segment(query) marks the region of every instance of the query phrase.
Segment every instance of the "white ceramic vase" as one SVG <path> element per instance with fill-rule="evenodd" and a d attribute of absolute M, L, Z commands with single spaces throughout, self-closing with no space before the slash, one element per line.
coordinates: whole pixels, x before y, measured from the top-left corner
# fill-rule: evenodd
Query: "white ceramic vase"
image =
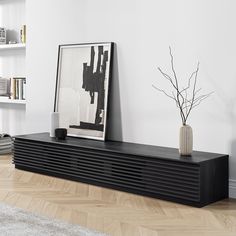
<path fill-rule="evenodd" d="M 193 134 L 191 126 L 187 125 L 183 125 L 180 129 L 179 140 L 179 152 L 181 156 L 191 156 L 193 148 Z"/>
<path fill-rule="evenodd" d="M 57 112 L 53 112 L 51 113 L 51 117 L 50 132 L 50 137 L 55 137 L 55 129 L 58 128 L 59 128 L 59 113 Z"/>

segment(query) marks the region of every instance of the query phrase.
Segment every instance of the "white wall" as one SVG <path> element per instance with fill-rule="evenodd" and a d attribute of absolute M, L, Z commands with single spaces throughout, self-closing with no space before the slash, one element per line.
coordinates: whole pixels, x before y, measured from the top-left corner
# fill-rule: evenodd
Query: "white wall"
<path fill-rule="evenodd" d="M 27 0 L 27 28 L 28 32 L 27 64 L 28 86 L 27 96 L 28 100 L 27 111 L 27 132 L 47 131 L 49 127 L 49 115 L 53 108 L 58 44 L 90 42 L 112 41 L 117 44 L 114 61 L 113 94 L 112 100 L 110 138 L 119 140 L 165 146 L 178 147 L 178 133 L 181 122 L 175 104 L 166 97 L 156 91 L 151 87 L 152 83 L 164 88 L 168 87 L 165 81 L 157 70 L 157 66 L 161 66 L 165 70 L 169 71 L 170 67 L 169 63 L 168 46 L 172 46 L 176 62 L 176 68 L 180 81 L 185 81 L 194 69 L 198 60 L 200 61 L 199 84 L 205 92 L 214 91 L 216 92 L 192 113 L 189 122 L 194 131 L 194 149 L 213 152 L 227 153 L 231 154 L 230 165 L 230 178 L 236 179 L 236 65 L 236 33 L 235 29 L 236 15 L 236 1 L 232 0 L 146 0 L 118 0 L 101 0 L 97 1 L 87 0 Z"/>

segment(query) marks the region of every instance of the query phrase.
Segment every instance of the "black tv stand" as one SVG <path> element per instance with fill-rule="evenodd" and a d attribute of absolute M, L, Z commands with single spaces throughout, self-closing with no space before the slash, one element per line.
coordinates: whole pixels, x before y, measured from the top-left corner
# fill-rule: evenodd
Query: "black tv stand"
<path fill-rule="evenodd" d="M 129 192 L 162 199 L 199 207 L 203 206 L 228 197 L 228 155 L 202 152 L 193 152 L 192 157 L 181 157 L 176 149 L 129 143 L 109 141 L 105 142 L 67 137 L 66 141 L 57 141 L 53 138 L 50 138 L 48 133 L 42 133 L 38 134 L 26 135 L 15 137 L 14 146 L 14 162 L 16 168 L 24 170 L 68 179 Z"/>

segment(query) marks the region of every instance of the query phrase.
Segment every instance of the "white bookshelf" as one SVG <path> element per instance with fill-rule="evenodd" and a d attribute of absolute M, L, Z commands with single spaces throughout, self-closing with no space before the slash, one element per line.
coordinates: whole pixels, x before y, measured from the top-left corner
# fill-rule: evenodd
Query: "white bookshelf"
<path fill-rule="evenodd" d="M 10 99 L 6 97 L 1 97 L 0 95 L 0 103 L 11 104 L 15 104 L 26 105 L 26 100 L 11 99 Z"/>
<path fill-rule="evenodd" d="M 19 49 L 25 49 L 26 48 L 26 44 L 20 43 L 16 43 L 18 44 L 0 44 L 0 50 L 4 50 Z"/>
<path fill-rule="evenodd" d="M 23 77 L 27 78 L 26 71 L 26 44 L 22 43 L 21 44 L 20 31 L 23 25 L 27 25 L 26 20 L 26 0 L 0 0 L 0 26 L 6 28 L 7 32 L 7 44 L 0 44 L 0 77 L 5 78 L 10 78 Z M 25 132 L 26 112 L 26 105 L 27 105 L 25 100 L 11 99 L 7 97 L 0 97 L 0 133 L 7 133 L 13 135 L 18 134 L 22 134 Z M 16 41 L 16 44 L 9 44 L 9 41 Z"/>

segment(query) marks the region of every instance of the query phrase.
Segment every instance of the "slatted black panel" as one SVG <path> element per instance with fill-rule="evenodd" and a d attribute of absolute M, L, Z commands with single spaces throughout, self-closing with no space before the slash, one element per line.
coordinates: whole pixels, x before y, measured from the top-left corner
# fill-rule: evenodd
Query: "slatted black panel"
<path fill-rule="evenodd" d="M 177 149 L 111 141 L 103 142 L 91 140 L 68 138 L 64 141 L 57 141 L 49 136 L 47 133 L 17 136 L 14 143 L 14 161 L 16 168 L 69 179 L 125 191 L 177 202 L 200 207 L 219 200 L 228 197 L 228 155 L 202 152 L 194 152 L 191 157 L 180 157 Z"/>
<path fill-rule="evenodd" d="M 85 148 L 77 147 L 72 147 L 59 144 L 50 144 L 43 142 L 38 142 L 26 140 L 16 139 L 14 145 L 15 149 L 14 154 L 14 164 L 22 166 L 35 168 L 41 170 L 45 170 L 86 180 L 92 180 L 96 179 L 97 182 L 110 184 L 125 188 L 132 189 L 149 193 L 170 197 L 174 196 L 181 199 L 198 202 L 200 200 L 199 189 L 199 166 L 194 164 L 185 164 L 174 161 L 159 160 L 137 156 L 132 156 L 114 152 L 97 150 L 97 151 Z"/>

